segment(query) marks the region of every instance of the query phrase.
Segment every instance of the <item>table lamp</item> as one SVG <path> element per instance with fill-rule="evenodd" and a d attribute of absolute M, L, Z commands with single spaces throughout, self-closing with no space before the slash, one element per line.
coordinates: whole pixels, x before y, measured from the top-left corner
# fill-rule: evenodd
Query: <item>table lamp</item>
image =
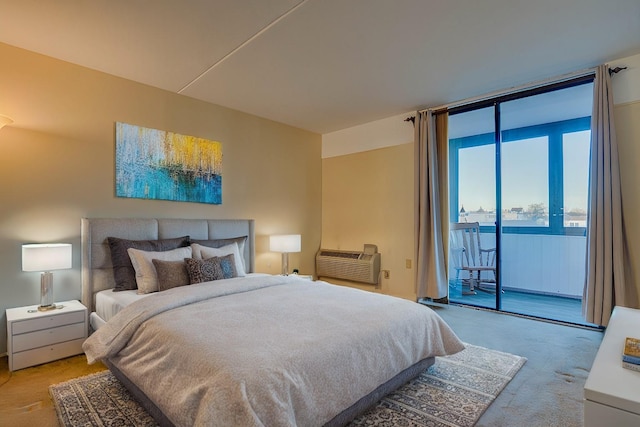
<path fill-rule="evenodd" d="M 52 243 L 48 244 L 28 244 L 22 245 L 22 270 L 26 272 L 41 271 L 41 303 L 37 310 L 41 311 L 54 310 L 56 306 L 53 302 L 53 270 L 68 269 L 72 267 L 72 245 L 64 243 Z"/>
<path fill-rule="evenodd" d="M 274 252 L 282 252 L 282 275 L 288 275 L 288 253 L 301 252 L 301 235 L 297 234 L 292 234 L 290 235 L 274 235 L 270 236 L 270 250 Z"/>

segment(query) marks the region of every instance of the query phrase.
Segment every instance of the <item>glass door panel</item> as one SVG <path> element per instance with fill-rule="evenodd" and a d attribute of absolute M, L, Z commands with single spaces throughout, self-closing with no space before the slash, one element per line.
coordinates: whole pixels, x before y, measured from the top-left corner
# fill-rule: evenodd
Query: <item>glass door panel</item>
<path fill-rule="evenodd" d="M 501 310 L 540 317 L 579 323 L 581 318 L 581 300 L 584 281 L 586 241 L 584 230 L 586 225 L 586 199 L 588 184 L 590 117 L 592 101 L 592 83 L 537 94 L 500 103 L 501 125 L 502 230 L 501 239 L 501 282 L 504 292 Z"/>
<path fill-rule="evenodd" d="M 450 293 L 449 297 L 451 301 L 495 309 L 496 274 L 494 269 L 497 263 L 495 226 L 497 209 L 496 198 L 496 151 L 494 127 L 494 109 L 490 107 L 456 115 L 449 118 L 450 146 L 455 147 L 450 153 L 450 222 L 449 261 Z M 473 229 L 462 229 L 454 230 L 456 223 L 465 224 L 479 223 L 479 234 L 475 234 Z"/>

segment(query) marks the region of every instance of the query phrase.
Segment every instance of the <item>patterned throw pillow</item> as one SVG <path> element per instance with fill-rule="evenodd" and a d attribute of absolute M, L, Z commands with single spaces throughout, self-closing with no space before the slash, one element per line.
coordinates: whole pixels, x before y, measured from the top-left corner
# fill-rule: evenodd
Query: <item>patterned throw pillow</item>
<path fill-rule="evenodd" d="M 230 254 L 223 257 L 214 257 L 202 260 L 199 260 L 191 258 L 185 258 L 185 261 L 191 284 L 223 279 L 237 277 L 235 266 L 234 254 Z"/>
<path fill-rule="evenodd" d="M 223 274 L 223 278 L 227 279 L 228 278 L 233 278 L 238 276 L 236 269 L 236 266 L 234 254 L 230 254 L 222 257 L 217 257 Z"/>

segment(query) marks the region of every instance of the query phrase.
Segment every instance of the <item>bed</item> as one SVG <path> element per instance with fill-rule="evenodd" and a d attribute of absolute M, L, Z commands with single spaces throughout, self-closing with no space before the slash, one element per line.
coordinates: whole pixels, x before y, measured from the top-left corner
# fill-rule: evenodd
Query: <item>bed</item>
<path fill-rule="evenodd" d="M 434 357 L 458 352 L 465 347 L 438 315 L 426 306 L 401 299 L 317 281 L 313 282 L 290 276 L 277 276 L 255 273 L 254 220 L 136 219 L 86 219 L 82 220 L 82 301 L 90 309 L 92 333 L 83 346 L 90 364 L 101 359 L 161 425 L 282 426 L 345 425 L 389 392 L 416 376 L 434 362 Z M 185 237 L 192 240 L 209 241 L 244 238 L 240 256 L 244 275 L 168 289 L 139 296 L 134 293 L 112 304 L 99 315 L 96 301 L 116 286 L 108 238 L 120 238 L 138 241 L 150 241 Z"/>

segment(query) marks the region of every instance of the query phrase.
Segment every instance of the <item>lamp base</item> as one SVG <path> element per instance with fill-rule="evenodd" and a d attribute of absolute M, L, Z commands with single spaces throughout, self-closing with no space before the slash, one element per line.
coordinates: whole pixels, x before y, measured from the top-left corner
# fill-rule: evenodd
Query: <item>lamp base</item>
<path fill-rule="evenodd" d="M 38 311 L 45 311 L 54 310 L 58 308 L 59 307 L 54 304 L 50 305 L 42 305 L 38 306 Z"/>
<path fill-rule="evenodd" d="M 56 308 L 53 298 L 53 274 L 50 272 L 43 272 L 41 276 L 41 303 L 37 310 L 41 311 L 45 311 L 52 310 Z"/>
<path fill-rule="evenodd" d="M 288 271 L 288 253 L 284 252 L 282 254 L 282 273 L 280 273 L 284 276 L 286 276 L 289 274 Z"/>

